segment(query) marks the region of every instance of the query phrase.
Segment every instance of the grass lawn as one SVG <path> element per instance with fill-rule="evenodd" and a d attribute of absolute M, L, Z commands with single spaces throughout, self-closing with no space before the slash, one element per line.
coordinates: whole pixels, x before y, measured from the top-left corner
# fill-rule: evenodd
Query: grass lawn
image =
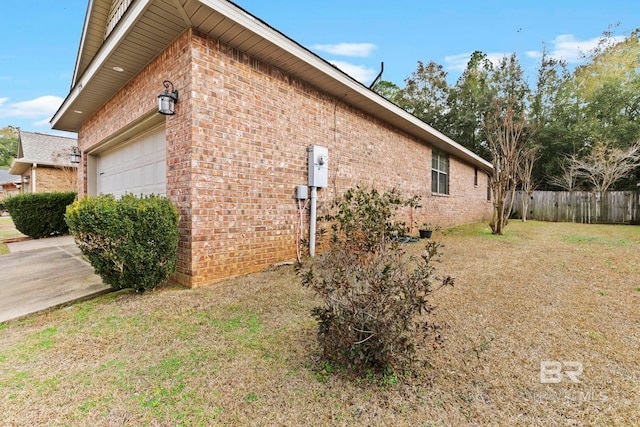
<path fill-rule="evenodd" d="M 11 218 L 7 216 L 2 216 L 0 219 L 0 255 L 8 253 L 8 248 L 4 242 L 5 240 L 17 237 L 24 237 L 24 235 L 18 231 L 17 231 Z"/>
<path fill-rule="evenodd" d="M 314 322 L 308 313 L 317 301 L 299 283 L 291 268 L 283 267 L 198 290 L 167 288 L 140 295 L 120 292 L 20 321 L 0 324 L 0 425 L 98 425 L 351 426 L 355 425 L 424 426 L 494 425 L 499 426 L 640 425 L 640 227 L 585 225 L 513 221 L 504 236 L 491 236 L 486 225 L 471 225 L 434 233 L 446 246 L 438 271 L 456 277 L 455 287 L 436 292 L 432 299 L 437 308 L 432 319 L 443 326 L 444 346 L 435 349 L 429 344 L 420 350 L 427 364 L 413 375 L 360 379 L 319 359 Z M 422 244 L 412 243 L 407 248 L 419 254 Z M 540 382 L 541 361 L 547 382 Z"/>

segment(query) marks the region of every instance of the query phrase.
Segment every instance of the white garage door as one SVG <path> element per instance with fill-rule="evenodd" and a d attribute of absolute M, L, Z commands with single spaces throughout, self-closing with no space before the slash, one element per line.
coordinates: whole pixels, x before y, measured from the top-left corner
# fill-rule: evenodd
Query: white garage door
<path fill-rule="evenodd" d="M 98 194 L 112 194 L 119 198 L 126 193 L 131 193 L 135 195 L 146 194 L 166 194 L 166 150 L 165 127 L 161 126 L 148 131 L 121 145 L 100 154 L 97 160 L 97 188 Z"/>

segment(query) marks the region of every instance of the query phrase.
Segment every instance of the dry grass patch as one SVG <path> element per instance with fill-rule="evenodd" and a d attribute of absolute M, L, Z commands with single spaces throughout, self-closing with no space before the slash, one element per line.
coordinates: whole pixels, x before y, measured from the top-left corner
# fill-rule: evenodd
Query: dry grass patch
<path fill-rule="evenodd" d="M 22 233 L 17 230 L 11 218 L 3 216 L 4 217 L 0 217 L 0 255 L 8 253 L 8 249 L 4 241 L 20 237 L 25 237 Z"/>
<path fill-rule="evenodd" d="M 26 320 L 0 324 L 0 419 L 2 425 L 288 425 L 293 426 L 356 425 L 433 426 L 458 425 L 640 425 L 640 313 L 640 259 L 640 227 L 512 222 L 503 237 L 491 236 L 487 226 L 475 225 L 452 229 L 435 235 L 446 244 L 440 271 L 456 276 L 456 286 L 434 294 L 435 318 L 443 327 L 446 340 L 442 349 L 423 349 L 428 364 L 412 376 L 359 379 L 320 360 L 310 310 L 317 302 L 300 284 L 290 268 L 283 267 L 198 290 L 167 288 L 141 295 L 120 292 Z M 558 384 L 540 383 L 540 361 L 580 362 L 584 368 L 577 384 L 565 378 Z M 409 244 L 409 251 L 420 252 L 421 244 Z"/>

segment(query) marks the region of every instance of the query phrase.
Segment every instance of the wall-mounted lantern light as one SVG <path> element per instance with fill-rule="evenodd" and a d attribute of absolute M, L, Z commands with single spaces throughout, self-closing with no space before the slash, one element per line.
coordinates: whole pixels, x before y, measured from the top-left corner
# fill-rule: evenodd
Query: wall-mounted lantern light
<path fill-rule="evenodd" d="M 175 105 L 178 99 L 178 91 L 174 89 L 173 83 L 167 80 L 162 83 L 165 89 L 158 97 L 158 113 L 165 115 L 175 115 Z M 171 86 L 171 91 L 169 91 L 169 86 Z"/>
<path fill-rule="evenodd" d="M 79 164 L 80 162 L 81 156 L 81 152 L 77 146 L 74 146 L 70 154 L 70 163 L 73 164 Z"/>

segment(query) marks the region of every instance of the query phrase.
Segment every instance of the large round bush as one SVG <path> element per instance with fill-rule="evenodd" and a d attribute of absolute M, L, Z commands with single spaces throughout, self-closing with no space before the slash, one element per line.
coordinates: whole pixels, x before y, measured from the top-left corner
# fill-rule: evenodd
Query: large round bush
<path fill-rule="evenodd" d="M 126 195 L 118 200 L 109 195 L 95 197 L 86 197 L 67 208 L 65 217 L 70 230 L 83 254 L 87 257 L 97 273 L 102 277 L 104 283 L 116 289 L 132 288 L 138 291 L 153 289 L 168 278 L 175 271 L 177 259 L 178 231 L 178 212 L 168 199 L 154 195 L 137 197 L 132 195 Z"/>
<path fill-rule="evenodd" d="M 15 226 L 20 232 L 33 238 L 39 238 L 68 233 L 68 229 L 65 219 L 65 210 L 67 206 L 73 203 L 76 198 L 76 192 L 65 192 L 63 193 L 32 193 L 22 194 L 10 197 L 4 200 L 4 203 L 11 216 Z"/>

